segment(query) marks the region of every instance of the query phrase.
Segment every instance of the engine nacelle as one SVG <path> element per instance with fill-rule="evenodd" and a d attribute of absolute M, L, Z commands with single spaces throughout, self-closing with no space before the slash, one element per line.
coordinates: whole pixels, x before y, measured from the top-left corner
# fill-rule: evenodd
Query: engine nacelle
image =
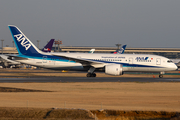
<path fill-rule="evenodd" d="M 105 68 L 105 74 L 114 75 L 122 75 L 123 73 L 123 66 L 120 64 L 113 64 L 111 65 L 106 65 Z"/>

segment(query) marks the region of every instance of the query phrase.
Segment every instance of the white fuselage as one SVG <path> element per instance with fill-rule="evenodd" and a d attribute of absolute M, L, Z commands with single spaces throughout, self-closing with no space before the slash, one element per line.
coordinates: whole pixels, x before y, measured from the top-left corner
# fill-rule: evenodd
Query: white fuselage
<path fill-rule="evenodd" d="M 102 68 L 106 65 L 113 64 L 122 64 L 123 66 L 123 70 L 124 72 L 131 71 L 154 72 L 162 72 L 176 70 L 177 66 L 173 63 L 169 61 L 168 63 L 169 59 L 161 56 L 156 55 L 138 54 L 100 54 L 96 53 L 92 54 L 88 53 L 43 53 L 43 57 L 34 57 L 34 55 L 31 59 L 28 55 L 26 60 L 22 59 L 16 60 L 16 61 L 27 64 L 41 67 L 46 68 L 56 69 L 63 70 L 85 70 L 84 68 L 84 64 L 80 62 L 81 60 L 91 62 L 91 66 L 95 68 Z M 67 58 L 69 59 L 64 59 L 64 55 Z M 57 56 L 54 59 L 53 56 Z M 78 61 L 74 60 L 73 59 L 78 59 L 76 60 Z"/>

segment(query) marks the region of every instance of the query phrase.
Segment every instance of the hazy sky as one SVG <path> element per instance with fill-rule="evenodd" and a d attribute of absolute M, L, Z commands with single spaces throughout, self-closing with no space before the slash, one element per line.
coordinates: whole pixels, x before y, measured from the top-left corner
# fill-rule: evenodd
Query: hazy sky
<path fill-rule="evenodd" d="M 0 39 L 4 39 L 4 46 L 8 45 L 12 47 L 12 37 L 9 30 L 8 25 L 16 25 L 37 47 L 37 40 L 40 40 L 40 45 L 41 49 L 51 38 L 61 39 L 64 46 L 110 46 L 114 46 L 118 43 L 123 44 L 127 44 L 127 47 L 161 47 L 180 48 L 180 0 L 0 0 Z M 1 40 L 0 45 L 1 47 Z"/>

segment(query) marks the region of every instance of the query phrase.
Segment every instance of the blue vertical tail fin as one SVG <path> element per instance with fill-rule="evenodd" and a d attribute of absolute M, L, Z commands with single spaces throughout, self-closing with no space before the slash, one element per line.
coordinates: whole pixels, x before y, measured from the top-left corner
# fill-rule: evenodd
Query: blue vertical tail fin
<path fill-rule="evenodd" d="M 52 47 L 55 39 L 51 39 L 47 44 L 42 50 L 44 52 L 51 52 Z"/>
<path fill-rule="evenodd" d="M 22 55 L 29 55 L 38 54 L 42 52 L 27 38 L 22 32 L 21 32 L 19 28 L 13 25 L 8 25 L 9 28 L 11 33 L 16 46 L 19 54 Z"/>

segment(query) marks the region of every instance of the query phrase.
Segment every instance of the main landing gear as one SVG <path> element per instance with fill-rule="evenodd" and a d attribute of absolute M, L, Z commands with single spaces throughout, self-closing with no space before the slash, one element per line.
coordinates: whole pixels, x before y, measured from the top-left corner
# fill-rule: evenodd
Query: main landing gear
<path fill-rule="evenodd" d="M 96 77 L 96 74 L 94 73 L 89 73 L 88 72 L 87 77 Z"/>
<path fill-rule="evenodd" d="M 91 67 L 88 71 L 88 72 L 86 76 L 89 77 L 96 77 L 96 74 L 94 72 L 95 68 L 93 67 Z"/>

